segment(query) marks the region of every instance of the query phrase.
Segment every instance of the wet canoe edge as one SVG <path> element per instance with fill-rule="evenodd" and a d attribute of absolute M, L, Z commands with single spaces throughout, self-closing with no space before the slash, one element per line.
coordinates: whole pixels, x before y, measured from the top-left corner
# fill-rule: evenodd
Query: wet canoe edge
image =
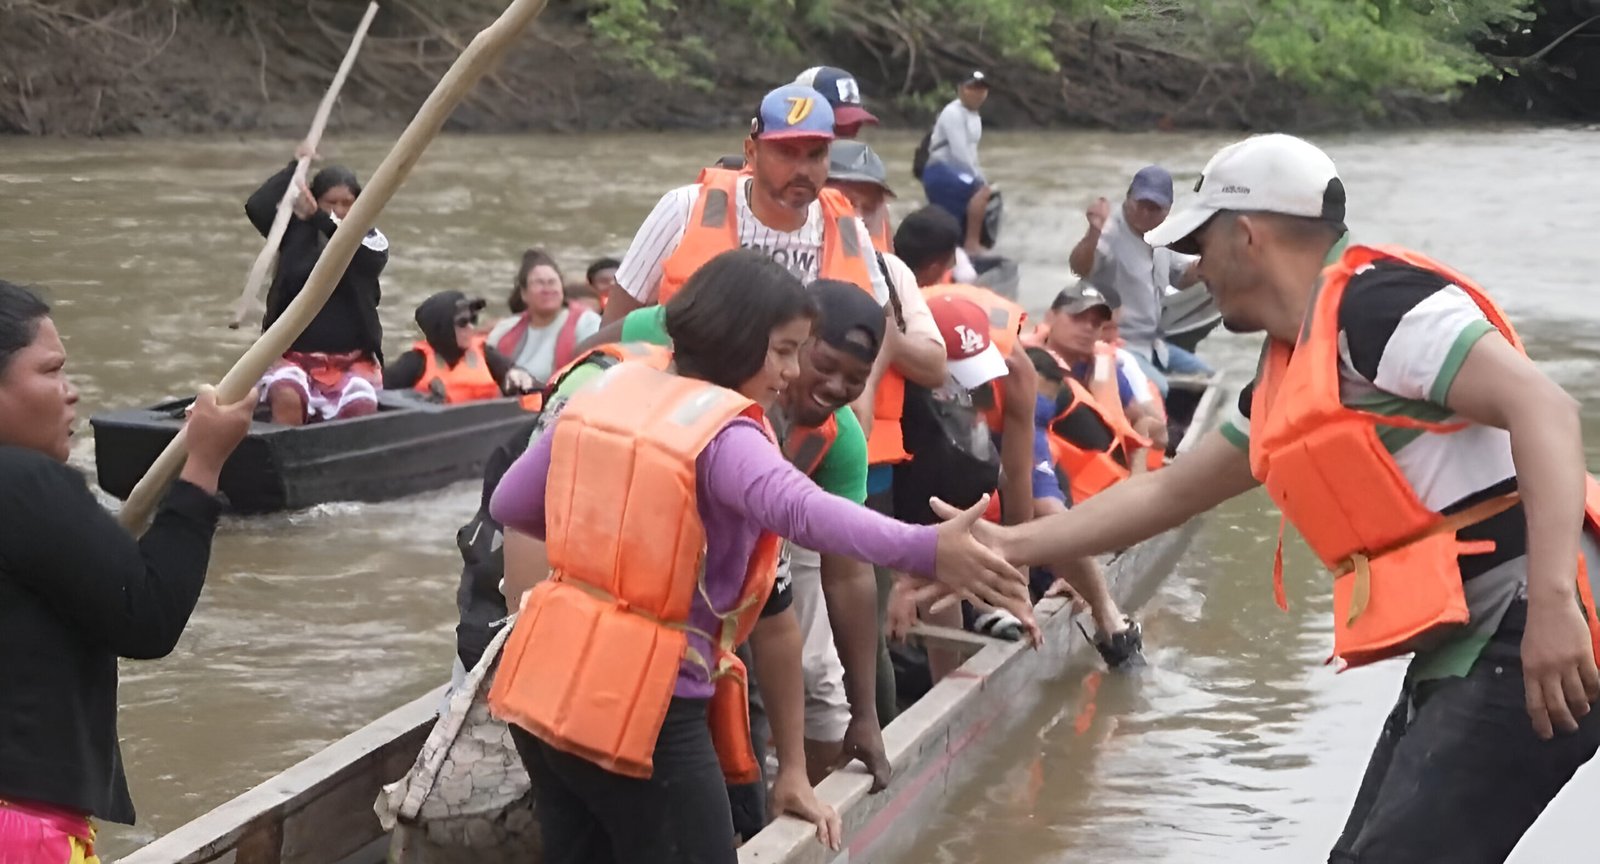
<path fill-rule="evenodd" d="M 846 846 L 836 854 L 817 843 L 811 824 L 782 816 L 740 848 L 740 864 L 833 864 L 888 859 L 910 847 L 950 794 L 972 781 L 988 752 L 1039 705 L 1044 682 L 1079 672 L 1098 660 L 1061 600 L 1050 597 L 1036 607 L 1046 644 L 1037 651 L 1015 642 L 962 640 L 969 655 L 961 666 L 895 719 L 884 731 L 885 745 L 895 772 L 890 788 L 876 795 L 867 794 L 871 779 L 857 763 L 833 774 L 817 787 L 819 796 L 840 811 Z M 384 860 L 390 841 L 379 826 L 373 805 L 383 786 L 408 772 L 434 721 L 446 688 L 439 688 L 393 711 L 241 795 L 121 859 L 122 864 L 375 864 Z M 1105 568 L 1117 603 L 1130 612 L 1142 606 L 1166 577 L 1199 529 L 1196 519 L 1111 557 Z M 1221 375 L 1207 381 L 1178 452 L 1190 449 L 1215 421 L 1224 402 Z"/>
<path fill-rule="evenodd" d="M 250 514 L 302 508 L 333 501 L 382 501 L 433 490 L 463 480 L 479 477 L 490 453 L 531 417 L 516 399 L 498 399 L 455 405 L 435 405 L 392 391 L 381 391 L 378 412 L 368 416 L 289 427 L 258 418 L 223 468 L 219 486 L 232 512 Z M 97 484 L 109 494 L 123 500 L 183 424 L 182 412 L 190 400 L 174 400 L 143 408 L 122 409 L 93 415 Z"/>

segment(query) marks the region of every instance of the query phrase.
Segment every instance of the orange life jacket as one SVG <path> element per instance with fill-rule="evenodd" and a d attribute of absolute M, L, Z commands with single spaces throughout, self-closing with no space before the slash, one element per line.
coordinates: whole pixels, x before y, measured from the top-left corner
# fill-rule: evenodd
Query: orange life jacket
<path fill-rule="evenodd" d="M 893 253 L 893 232 L 890 218 L 885 205 L 883 218 L 876 220 L 877 228 L 873 229 L 870 223 L 868 223 L 869 232 L 871 233 L 874 247 L 879 253 Z"/>
<path fill-rule="evenodd" d="M 782 445 L 783 454 L 800 472 L 810 475 L 816 470 L 837 439 L 838 433 L 837 415 L 831 414 L 821 426 L 813 427 L 791 426 Z"/>
<path fill-rule="evenodd" d="M 498 398 L 503 394 L 490 373 L 485 352 L 486 340 L 481 336 L 475 336 L 471 345 L 460 360 L 452 366 L 445 363 L 426 340 L 418 340 L 410 348 L 422 355 L 424 363 L 424 371 L 412 389 L 429 396 L 434 381 L 442 382 L 446 404 L 454 404 Z"/>
<path fill-rule="evenodd" d="M 1496 498 L 1447 516 L 1426 508 L 1378 437 L 1379 426 L 1403 427 L 1437 433 L 1459 432 L 1467 423 L 1446 424 L 1370 413 L 1344 405 L 1339 398 L 1338 310 L 1348 281 L 1356 272 L 1378 260 L 1391 259 L 1437 274 L 1465 291 L 1512 347 L 1524 352 L 1523 344 L 1498 306 L 1470 278 L 1416 253 L 1395 247 L 1351 247 L 1322 273 L 1322 283 L 1296 346 L 1270 339 L 1263 368 L 1256 383 L 1251 410 L 1250 456 L 1252 472 L 1334 577 L 1334 655 L 1352 667 L 1404 654 L 1470 619 L 1457 557 L 1493 551 L 1493 541 L 1460 542 L 1456 532 L 1514 506 L 1516 494 Z M 1581 559 L 1575 569 L 1577 587 L 1600 657 L 1600 627 Z M 1591 531 L 1600 525 L 1600 486 L 1588 479 L 1585 517 Z M 1282 579 L 1282 524 L 1273 575 L 1275 598 L 1286 609 Z"/>
<path fill-rule="evenodd" d="M 1063 383 L 1072 400 L 1062 406 L 1048 426 L 1047 438 L 1053 463 L 1068 477 L 1073 504 L 1080 503 L 1131 475 L 1130 441 L 1142 441 L 1127 425 L 1120 412 L 1111 412 L 1074 378 L 1067 377 Z"/>
<path fill-rule="evenodd" d="M 1145 467 L 1149 470 L 1155 470 L 1165 466 L 1165 453 L 1149 439 L 1135 432 L 1123 408 L 1119 380 L 1119 367 L 1116 347 L 1103 341 L 1096 341 L 1088 389 L 1097 405 L 1108 415 L 1115 419 L 1120 436 L 1127 451 L 1131 452 L 1142 449 L 1145 455 Z"/>
<path fill-rule="evenodd" d="M 507 642 L 489 698 L 495 715 L 522 727 L 550 745 L 624 776 L 647 778 L 653 773 L 652 754 L 684 660 L 704 665 L 716 686 L 710 709 L 711 734 L 729 783 L 751 783 L 760 776 L 750 739 L 745 669 L 732 650 L 748 636 L 775 581 L 780 540 L 765 531 L 758 540 L 739 597 L 731 609 L 718 610 L 718 633 L 705 633 L 717 656 L 702 658 L 689 644 L 691 602 L 704 592 L 705 531 L 696 507 L 696 457 L 727 423 L 740 415 L 766 422 L 758 406 L 731 390 L 655 370 L 642 363 L 622 363 L 570 400 L 554 428 L 546 498 L 546 540 L 551 576 L 529 592 Z"/>
<path fill-rule="evenodd" d="M 589 311 L 582 303 L 573 302 L 567 304 L 568 314 L 557 335 L 553 352 L 552 369 L 565 367 L 573 358 L 578 340 L 576 335 L 579 322 L 584 312 Z M 518 316 L 516 324 L 502 336 L 496 345 L 496 349 L 504 356 L 515 359 L 520 353 L 529 336 L 529 313 L 525 311 Z"/>
<path fill-rule="evenodd" d="M 738 184 L 746 175 L 725 169 L 707 168 L 700 173 L 701 190 L 694 204 L 679 245 L 663 264 L 661 283 L 658 290 L 658 302 L 665 304 L 702 265 L 720 253 L 739 247 L 736 200 Z M 819 276 L 854 283 L 871 292 L 871 250 L 863 249 L 855 222 L 856 214 L 848 199 L 836 190 L 824 188 L 818 193 L 823 219 L 823 235 Z"/>

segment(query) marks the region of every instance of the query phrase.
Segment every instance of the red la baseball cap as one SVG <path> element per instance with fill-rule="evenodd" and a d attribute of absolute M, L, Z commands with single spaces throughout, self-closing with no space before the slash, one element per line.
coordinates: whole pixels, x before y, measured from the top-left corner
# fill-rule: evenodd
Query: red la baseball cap
<path fill-rule="evenodd" d="M 963 388 L 972 389 L 1008 374 L 1005 358 L 992 342 L 989 318 L 983 308 L 969 300 L 951 295 L 943 295 L 927 301 L 946 346 L 949 373 Z"/>

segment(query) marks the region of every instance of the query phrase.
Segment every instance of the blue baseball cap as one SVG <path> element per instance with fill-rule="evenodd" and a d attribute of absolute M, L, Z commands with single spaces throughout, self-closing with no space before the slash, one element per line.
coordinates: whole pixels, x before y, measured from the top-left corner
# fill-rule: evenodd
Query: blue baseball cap
<path fill-rule="evenodd" d="M 791 84 L 774 89 L 763 98 L 751 125 L 751 137 L 760 140 L 774 140 L 807 138 L 830 140 L 834 139 L 834 113 L 827 99 L 812 87 Z"/>
<path fill-rule="evenodd" d="M 1157 165 L 1151 165 L 1139 170 L 1134 176 L 1128 191 L 1128 196 L 1131 200 L 1148 202 L 1163 207 L 1170 207 L 1174 201 L 1173 179 L 1169 171 Z"/>

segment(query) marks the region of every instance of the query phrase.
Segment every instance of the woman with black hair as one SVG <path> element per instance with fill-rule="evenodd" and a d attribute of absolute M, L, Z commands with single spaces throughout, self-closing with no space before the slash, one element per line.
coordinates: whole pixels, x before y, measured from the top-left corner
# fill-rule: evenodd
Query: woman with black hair
<path fill-rule="evenodd" d="M 65 374 L 66 353 L 47 305 L 30 291 L 0 279 L 0 727 L 0 861 L 57 864 L 94 859 L 91 817 L 131 825 L 136 821 L 117 741 L 118 658 L 156 659 L 173 650 L 204 585 L 213 534 L 221 507 L 215 496 L 220 469 L 250 425 L 255 393 L 233 406 L 218 406 L 211 391 L 199 394 L 187 423 L 188 459 L 145 535 L 136 541 L 99 504 L 80 473 L 67 465 L 79 394 Z"/>
<path fill-rule="evenodd" d="M 389 258 L 389 242 L 375 227 L 367 233 L 323 308 L 262 380 L 263 399 L 271 404 L 273 422 L 288 425 L 367 415 L 377 411 L 377 390 L 381 387 L 382 329 L 377 310 L 381 296 L 379 277 Z M 276 273 L 268 293 L 262 328 L 270 327 L 304 287 L 324 247 L 362 191 L 355 174 L 341 165 L 328 165 L 297 193 L 293 213 L 280 244 Z M 293 179 L 294 162 L 267 180 L 246 202 L 245 212 L 262 236 L 269 234 L 278 204 Z M 308 152 L 303 143 L 296 151 L 296 160 Z"/>
<path fill-rule="evenodd" d="M 665 306 L 665 323 L 674 347 L 674 367 L 663 373 L 633 362 L 616 366 L 572 398 L 551 428 L 509 469 L 491 500 L 491 513 L 502 525 L 545 540 L 552 576 L 529 592 L 505 649 L 490 698 L 495 714 L 513 724 L 513 736 L 535 782 L 546 862 L 733 862 L 737 858 L 726 783 L 749 782 L 759 775 L 750 744 L 743 666 L 734 657 L 774 584 L 780 536 L 818 551 L 896 567 L 1032 618 L 1023 577 L 970 537 L 970 528 L 988 502 L 941 526 L 909 527 L 820 489 L 780 454 L 763 413 L 795 377 L 816 311 L 798 279 L 758 250 L 731 250 L 708 261 Z M 779 764 L 773 798 L 801 802 L 825 844 L 838 848 L 838 816 L 817 802 L 806 778 L 803 726 L 774 732 Z M 762 677 L 762 692 L 770 710 L 804 702 L 798 659 L 790 675 Z M 788 621 L 797 650 L 801 639 L 791 608 L 768 620 Z"/>
<path fill-rule="evenodd" d="M 600 329 L 601 316 L 586 305 L 566 297 L 566 286 L 560 269 L 549 255 L 538 249 L 529 249 L 524 254 L 508 298 L 508 307 L 512 315 L 496 323 L 487 336 L 488 343 L 515 364 L 543 382 L 577 356 L 577 345 Z"/>

